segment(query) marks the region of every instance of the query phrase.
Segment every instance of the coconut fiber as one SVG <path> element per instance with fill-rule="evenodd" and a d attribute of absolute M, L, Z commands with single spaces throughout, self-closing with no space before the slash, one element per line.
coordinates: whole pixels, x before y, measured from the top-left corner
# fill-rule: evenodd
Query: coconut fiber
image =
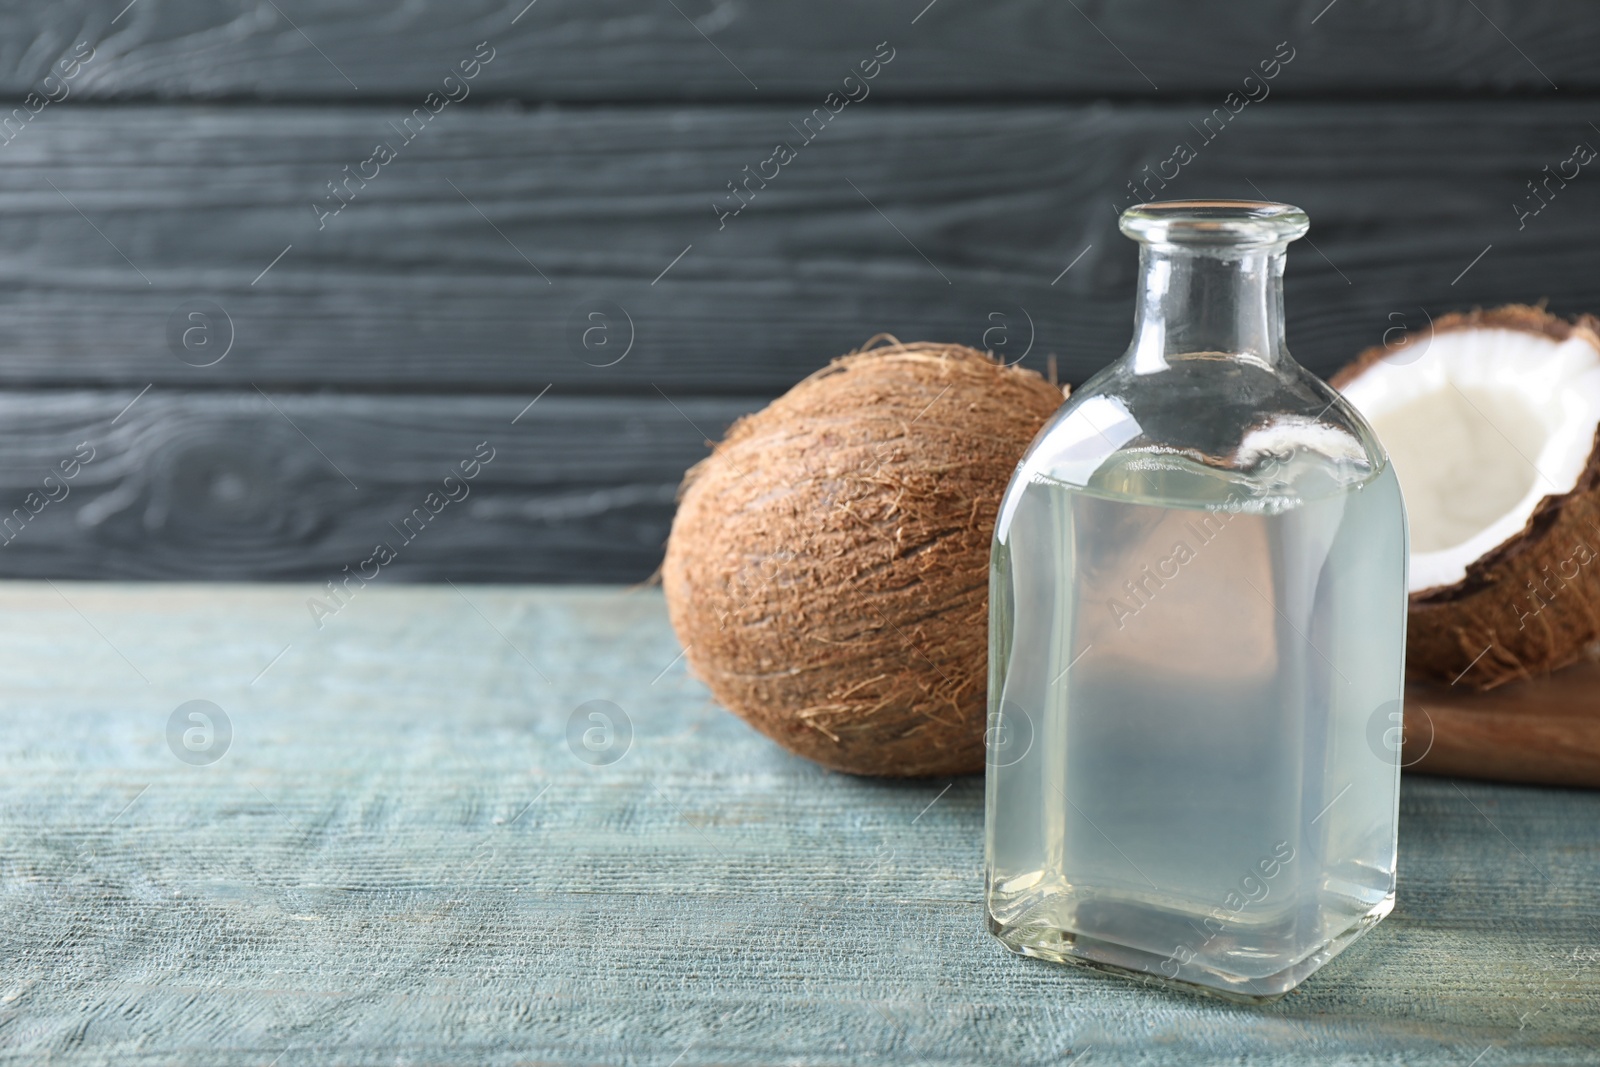
<path fill-rule="evenodd" d="M 990 543 L 1000 499 L 1029 442 L 1062 402 L 1062 391 L 1033 372 L 1007 366 L 963 346 L 894 343 L 838 358 L 761 411 L 742 418 L 684 480 L 662 574 L 669 614 L 691 668 L 719 702 L 791 751 L 849 773 L 903 777 L 961 774 L 982 769 L 986 711 L 987 604 Z"/>

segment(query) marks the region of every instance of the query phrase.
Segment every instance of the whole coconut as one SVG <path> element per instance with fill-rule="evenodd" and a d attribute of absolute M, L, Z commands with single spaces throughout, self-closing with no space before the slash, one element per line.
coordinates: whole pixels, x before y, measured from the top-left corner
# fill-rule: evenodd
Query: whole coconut
<path fill-rule="evenodd" d="M 848 773 L 902 777 L 961 774 L 981 770 L 985 758 L 988 556 L 998 506 L 1012 472 L 1034 435 L 1060 405 L 1063 392 L 1033 372 L 1006 365 L 963 346 L 895 343 L 838 358 L 764 409 L 737 421 L 711 455 L 687 472 L 668 545 L 662 576 L 670 617 L 691 669 L 723 704 L 790 751 Z"/>

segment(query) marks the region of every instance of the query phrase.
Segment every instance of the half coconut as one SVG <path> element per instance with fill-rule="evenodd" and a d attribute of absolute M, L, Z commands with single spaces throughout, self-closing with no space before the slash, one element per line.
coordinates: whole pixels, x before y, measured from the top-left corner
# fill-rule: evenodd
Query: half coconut
<path fill-rule="evenodd" d="M 1595 651 L 1600 632 L 1600 321 L 1586 315 L 1570 322 L 1533 307 L 1519 305 L 1440 317 L 1426 334 L 1402 336 L 1366 352 L 1330 381 L 1368 419 L 1391 457 L 1407 508 L 1411 535 L 1408 672 L 1414 677 L 1488 688 L 1570 664 Z"/>

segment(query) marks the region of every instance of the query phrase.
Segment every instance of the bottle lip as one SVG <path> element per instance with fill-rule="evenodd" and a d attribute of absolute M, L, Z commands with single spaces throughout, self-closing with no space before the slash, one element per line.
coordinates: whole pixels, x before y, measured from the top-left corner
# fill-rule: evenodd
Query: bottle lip
<path fill-rule="evenodd" d="M 1240 247 L 1283 245 L 1304 235 L 1309 230 L 1309 218 L 1300 208 L 1283 203 L 1237 200 L 1183 200 L 1146 203 L 1129 208 L 1120 215 L 1119 226 L 1124 234 L 1144 244 L 1222 246 Z"/>

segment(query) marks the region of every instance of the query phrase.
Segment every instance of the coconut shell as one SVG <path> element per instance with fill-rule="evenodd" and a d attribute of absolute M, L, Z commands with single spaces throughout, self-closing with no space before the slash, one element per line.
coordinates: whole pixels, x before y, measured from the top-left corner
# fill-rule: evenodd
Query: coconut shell
<path fill-rule="evenodd" d="M 1547 496 L 1536 506 L 1523 530 L 1470 564 L 1460 582 L 1411 592 L 1408 612 L 1407 669 L 1409 677 L 1469 685 L 1481 690 L 1541 674 L 1582 660 L 1600 637 L 1600 435 L 1598 431 L 1584 470 L 1571 492 Z M 1578 335 L 1600 350 L 1600 321 L 1586 314 L 1570 322 L 1531 305 L 1514 305 L 1447 315 L 1434 321 L 1433 334 L 1472 329 L 1522 330 L 1562 341 Z M 1393 350 L 1379 345 L 1368 350 L 1329 381 L 1336 389 L 1344 386 Z M 1574 565 L 1587 554 L 1590 563 Z"/>
<path fill-rule="evenodd" d="M 994 522 L 1008 480 L 1033 437 L 1062 401 L 1063 391 L 1038 376 L 963 346 L 895 343 L 838 358 L 761 411 L 742 418 L 684 480 L 661 574 L 669 613 L 691 670 L 721 703 L 790 751 L 848 773 L 902 777 L 955 775 L 983 769 L 986 714 L 988 564 Z"/>

